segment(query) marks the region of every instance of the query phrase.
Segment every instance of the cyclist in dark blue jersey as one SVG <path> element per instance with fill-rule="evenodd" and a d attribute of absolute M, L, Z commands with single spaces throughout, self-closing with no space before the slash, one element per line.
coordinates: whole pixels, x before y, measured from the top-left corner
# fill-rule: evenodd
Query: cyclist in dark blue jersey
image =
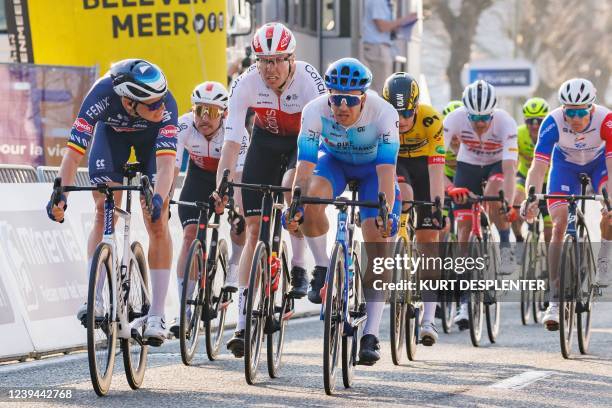
<path fill-rule="evenodd" d="M 149 249 L 148 258 L 152 283 L 152 303 L 144 336 L 164 340 L 166 332 L 164 306 L 169 280 L 172 255 L 172 244 L 168 226 L 168 207 L 174 172 L 178 113 L 175 99 L 169 91 L 164 73 L 155 65 L 140 59 L 127 59 L 112 65 L 110 71 L 95 83 L 84 100 L 78 115 L 73 125 L 59 173 L 64 185 L 73 185 L 78 165 L 90 144 L 92 144 L 89 155 L 89 175 L 92 183 L 120 184 L 123 180 L 123 169 L 133 146 L 142 173 L 148 175 L 154 184 L 153 209 L 151 214 L 143 210 L 146 228 L 149 235 Z M 96 247 L 103 237 L 104 195 L 94 191 L 93 196 L 96 206 L 95 223 L 88 240 L 88 271 Z M 67 200 L 66 193 L 57 206 L 47 205 L 47 213 L 53 221 L 63 222 Z M 80 321 L 86 314 L 87 309 L 85 304 L 78 310 L 77 317 Z M 117 192 L 114 197 L 118 206 L 121 202 L 121 194 Z"/>

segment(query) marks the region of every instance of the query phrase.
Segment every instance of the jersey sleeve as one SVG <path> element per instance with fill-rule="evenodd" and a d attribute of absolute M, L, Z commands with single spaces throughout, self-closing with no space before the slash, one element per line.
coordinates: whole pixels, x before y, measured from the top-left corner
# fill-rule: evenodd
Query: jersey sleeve
<path fill-rule="evenodd" d="M 94 84 L 83 101 L 78 114 L 72 126 L 70 136 L 67 145 L 68 148 L 82 155 L 84 155 L 93 136 L 94 130 L 97 123 L 100 119 L 102 114 L 109 105 L 114 93 L 114 91 L 110 82 L 110 78 L 103 77 Z"/>
<path fill-rule="evenodd" d="M 559 141 L 559 129 L 552 115 L 548 115 L 540 126 L 538 137 L 538 141 L 535 150 L 534 159 L 549 164 L 554 146 Z"/>
<path fill-rule="evenodd" d="M 247 111 L 250 106 L 250 95 L 247 85 L 246 76 L 256 67 L 252 65 L 251 69 L 246 71 L 232 82 L 230 89 L 228 108 L 228 116 L 225 121 L 224 138 L 225 141 L 231 141 L 240 144 L 242 140 L 243 133 Z"/>
<path fill-rule="evenodd" d="M 179 130 L 178 123 L 178 110 L 176 102 L 172 94 L 169 91 L 166 97 L 166 111 L 164 112 L 164 116 L 159 126 L 158 133 L 155 145 L 156 157 L 163 156 L 175 156 L 176 154 L 177 135 Z"/>
<path fill-rule="evenodd" d="M 517 129 L 517 125 L 514 119 L 510 115 L 506 115 L 504 122 L 502 131 L 504 143 L 503 147 L 502 160 L 511 160 L 518 161 L 518 146 Z"/>
<path fill-rule="evenodd" d="M 186 148 L 186 139 L 188 135 L 190 125 L 189 120 L 185 117 L 189 115 L 184 115 L 179 118 L 178 125 L 179 130 L 177 135 L 176 150 L 176 159 L 175 164 L 177 168 L 181 169 L 182 167 L 184 156 L 184 152 Z"/>
<path fill-rule="evenodd" d="M 436 110 L 432 108 L 428 115 L 422 119 L 428 135 L 430 150 L 428 154 L 428 164 L 445 164 L 445 153 L 446 151 L 444 141 L 444 134 L 441 116 Z"/>
<path fill-rule="evenodd" d="M 395 165 L 397 162 L 397 158 L 399 151 L 400 144 L 399 139 L 399 117 L 397 112 L 390 104 L 385 104 L 379 119 L 379 133 L 377 151 L 376 164 L 390 164 Z"/>
<path fill-rule="evenodd" d="M 601 130 L 600 134 L 602 139 L 605 143 L 605 153 L 606 159 L 612 159 L 612 112 L 609 112 L 603 121 Z"/>
<path fill-rule="evenodd" d="M 318 159 L 319 141 L 322 130 L 322 123 L 321 116 L 319 115 L 315 100 L 307 104 L 302 112 L 300 132 L 298 136 L 297 144 L 298 148 L 297 159 L 299 161 L 306 161 L 317 164 Z"/>
<path fill-rule="evenodd" d="M 242 135 L 242 141 L 241 141 L 239 154 L 237 162 L 237 168 L 241 168 L 241 166 L 243 166 L 246 159 L 246 156 L 250 142 L 249 138 L 249 134 L 246 128 L 243 128 Z"/>
<path fill-rule="evenodd" d="M 306 84 L 304 91 L 305 100 L 310 101 L 327 92 L 322 78 L 316 68 L 311 65 L 305 62 L 303 68 L 305 72 L 304 74 L 307 79 Z"/>

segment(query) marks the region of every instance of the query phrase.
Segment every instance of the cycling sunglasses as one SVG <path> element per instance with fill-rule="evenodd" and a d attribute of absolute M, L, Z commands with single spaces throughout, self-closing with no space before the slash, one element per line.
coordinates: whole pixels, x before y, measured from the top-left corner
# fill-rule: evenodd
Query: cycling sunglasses
<path fill-rule="evenodd" d="M 570 118 L 574 118 L 577 117 L 582 119 L 583 118 L 590 114 L 590 106 L 589 108 L 577 109 L 570 109 L 566 108 L 563 110 L 564 114 L 565 115 Z"/>
<path fill-rule="evenodd" d="M 399 111 L 398 110 L 399 115 L 407 119 L 412 117 L 414 115 L 415 111 L 414 109 L 407 109 Z"/>
<path fill-rule="evenodd" d="M 225 110 L 221 108 L 213 105 L 205 105 L 199 104 L 201 105 L 195 105 L 194 110 L 195 114 L 202 119 L 206 114 L 212 120 L 216 119 L 221 116 L 224 111 Z"/>
<path fill-rule="evenodd" d="M 469 114 L 468 117 L 471 122 L 479 122 L 479 121 L 483 122 L 487 122 L 491 120 L 493 116 L 492 114 L 481 115 L 473 114 Z"/>
<path fill-rule="evenodd" d="M 353 107 L 358 105 L 362 102 L 363 95 L 339 94 L 331 94 L 328 99 L 330 104 L 337 106 L 340 106 L 344 102 L 347 107 Z"/>
<path fill-rule="evenodd" d="M 147 107 L 149 111 L 156 111 L 165 104 L 165 96 L 163 97 L 157 101 L 149 104 L 142 102 L 137 102 Z"/>
<path fill-rule="evenodd" d="M 540 126 L 543 121 L 543 118 L 528 118 L 524 121 L 527 126 Z"/>

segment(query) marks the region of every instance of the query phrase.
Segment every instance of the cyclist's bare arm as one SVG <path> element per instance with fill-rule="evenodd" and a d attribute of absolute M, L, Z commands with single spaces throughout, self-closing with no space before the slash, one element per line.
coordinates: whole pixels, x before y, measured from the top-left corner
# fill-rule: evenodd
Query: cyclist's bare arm
<path fill-rule="evenodd" d="M 393 205 L 395 200 L 395 178 L 396 166 L 392 164 L 378 164 L 376 168 L 379 184 L 379 191 L 385 193 L 388 207 L 393 209 Z"/>
<path fill-rule="evenodd" d="M 502 169 L 504 178 L 503 183 L 503 189 L 505 198 L 508 203 L 512 204 L 513 202 L 516 185 L 516 181 L 515 177 L 517 164 L 517 160 L 502 160 Z"/>
<path fill-rule="evenodd" d="M 444 176 L 444 164 L 435 163 L 433 164 L 429 164 L 428 166 L 431 200 L 433 201 L 438 196 L 442 201 L 444 197 L 444 190 L 446 185 L 450 184 L 448 178 Z"/>
<path fill-rule="evenodd" d="M 240 143 L 229 140 L 225 140 L 222 147 L 221 157 L 219 163 L 217 172 L 216 181 L 218 187 L 223 177 L 223 173 L 225 169 L 229 169 L 230 171 L 229 179 L 232 180 L 234 177 L 234 173 L 241 148 Z"/>
<path fill-rule="evenodd" d="M 156 157 L 156 178 L 157 178 L 154 189 L 154 194 L 156 193 L 160 195 L 164 199 L 169 196 L 170 190 L 174 179 L 175 157 L 174 155 L 162 155 Z"/>
<path fill-rule="evenodd" d="M 541 192 L 548 165 L 547 163 L 534 159 L 528 171 L 525 186 L 527 188 L 532 185 L 535 186 L 536 194 Z"/>
<path fill-rule="evenodd" d="M 68 148 L 63 156 L 59 172 L 59 176 L 62 180 L 62 185 L 73 185 L 75 180 L 75 176 L 80 162 L 83 156 L 77 152 L 73 150 Z M 64 193 L 67 197 L 69 193 L 65 192 Z"/>
<path fill-rule="evenodd" d="M 296 169 L 295 178 L 294 176 L 293 190 L 296 186 L 301 188 L 303 196 L 308 194 L 309 181 L 317 164 L 307 161 L 302 160 L 297 162 Z"/>

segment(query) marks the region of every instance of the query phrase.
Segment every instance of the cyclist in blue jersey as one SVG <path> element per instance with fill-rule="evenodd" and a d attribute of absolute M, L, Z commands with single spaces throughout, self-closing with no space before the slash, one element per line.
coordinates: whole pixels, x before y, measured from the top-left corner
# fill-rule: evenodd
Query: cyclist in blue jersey
<path fill-rule="evenodd" d="M 164 74 L 156 65 L 141 59 L 126 59 L 112 65 L 110 71 L 95 83 L 84 100 L 73 126 L 59 173 L 63 185 L 73 185 L 78 165 L 93 138 L 88 162 L 90 182 L 117 185 L 123 182 L 123 169 L 133 146 L 142 173 L 148 175 L 154 184 L 153 209 L 151 214 L 143 210 L 144 221 L 149 237 L 148 259 L 152 284 L 152 303 L 144 336 L 163 342 L 166 335 L 164 307 L 169 280 L 172 255 L 172 243 L 168 226 L 168 215 L 169 195 L 173 182 L 176 148 L 177 123 L 178 115 L 175 99 L 169 91 Z M 93 192 L 96 210 L 93 228 L 88 238 L 88 272 L 95 249 L 102 238 L 104 222 L 104 194 Z M 60 203 L 55 207 L 50 201 L 47 205 L 48 216 L 54 221 L 63 222 L 69 194 L 64 194 Z M 81 321 L 86 315 L 88 306 L 84 305 L 78 310 L 77 317 Z M 115 192 L 116 205 L 121 204 L 121 192 Z"/>
<path fill-rule="evenodd" d="M 390 210 L 389 224 L 383 228 L 377 221 L 377 209 L 360 208 L 362 234 L 366 242 L 390 242 L 389 236 L 396 234 L 400 210 L 399 189 L 395 180 L 397 155 L 399 150 L 398 113 L 394 108 L 374 92 L 368 91 L 372 78 L 370 71 L 358 60 L 351 58 L 343 58 L 331 64 L 325 75 L 325 83 L 330 93 L 318 97 L 304 107 L 298 142 L 298 154 L 294 187 L 299 185 L 304 195 L 326 198 L 342 195 L 349 180 L 356 180 L 359 185 L 359 199 L 376 201 L 379 191 L 384 192 L 389 203 L 393 203 L 393 211 Z M 319 273 L 314 276 L 309 298 L 313 303 L 321 303 L 320 290 L 323 286 L 329 261 L 327 250 L 327 234 L 329 227 L 324 205 L 308 205 L 286 224 L 290 230 L 296 230 L 301 217 L 303 217 L 301 229 L 314 256 Z M 373 364 L 380 358 L 378 335 L 385 299 L 366 299 L 367 320 L 360 343 L 359 360 L 365 364 Z M 371 287 L 372 274 L 368 273 L 365 279 L 365 287 Z"/>

